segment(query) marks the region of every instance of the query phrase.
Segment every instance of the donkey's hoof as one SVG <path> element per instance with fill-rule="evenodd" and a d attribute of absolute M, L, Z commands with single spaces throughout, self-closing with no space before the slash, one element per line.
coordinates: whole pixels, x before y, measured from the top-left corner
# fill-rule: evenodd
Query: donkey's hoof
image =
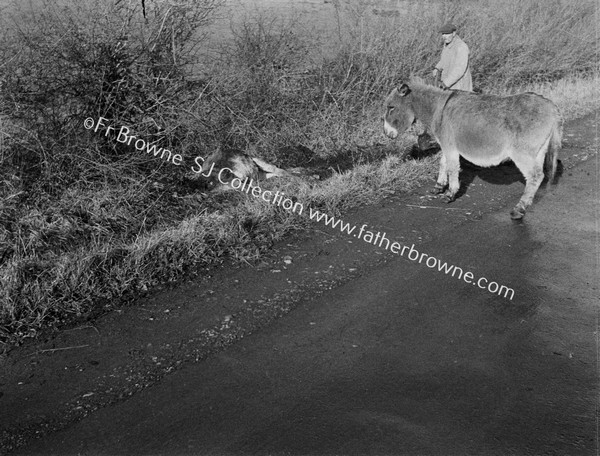
<path fill-rule="evenodd" d="M 456 200 L 456 194 L 452 194 L 448 192 L 447 192 L 443 195 L 443 199 L 446 203 L 450 203 Z"/>
<path fill-rule="evenodd" d="M 515 220 L 519 220 L 523 218 L 525 214 L 525 208 L 524 208 L 520 206 L 515 206 L 511 212 L 510 215 L 511 215 L 511 219 Z"/>
<path fill-rule="evenodd" d="M 439 185 L 441 184 L 436 184 L 430 191 L 430 193 L 437 195 L 444 193 L 444 190 L 445 192 L 447 186 Z"/>

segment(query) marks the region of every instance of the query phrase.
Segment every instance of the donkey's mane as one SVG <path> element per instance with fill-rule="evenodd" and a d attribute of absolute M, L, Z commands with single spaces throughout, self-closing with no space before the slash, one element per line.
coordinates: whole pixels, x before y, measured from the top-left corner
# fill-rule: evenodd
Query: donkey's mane
<path fill-rule="evenodd" d="M 420 92 L 430 93 L 434 93 L 438 94 L 443 92 L 443 90 L 439 88 L 427 83 L 426 81 L 421 78 L 417 77 L 412 77 L 406 83 L 412 90 L 416 90 Z"/>
<path fill-rule="evenodd" d="M 432 85 L 428 84 L 420 78 L 413 77 L 406 83 L 414 96 L 419 101 L 412 104 L 418 119 L 430 128 L 432 126 L 434 119 L 434 113 L 436 109 L 436 99 L 447 92 Z"/>

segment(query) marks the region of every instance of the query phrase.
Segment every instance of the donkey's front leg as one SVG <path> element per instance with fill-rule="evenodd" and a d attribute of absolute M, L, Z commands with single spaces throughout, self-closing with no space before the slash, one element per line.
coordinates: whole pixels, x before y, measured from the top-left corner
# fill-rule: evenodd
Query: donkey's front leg
<path fill-rule="evenodd" d="M 449 152 L 444 154 L 446 157 L 446 164 L 447 172 L 449 180 L 449 187 L 444 196 L 448 203 L 452 202 L 456 199 L 456 195 L 460 187 L 459 178 L 460 168 L 459 155 L 458 151 L 453 150 Z"/>
<path fill-rule="evenodd" d="M 441 194 L 446 190 L 448 183 L 447 163 L 446 158 L 444 153 L 442 152 L 440 160 L 438 176 L 436 184 L 432 190 L 431 189 L 431 193 L 436 194 Z"/>

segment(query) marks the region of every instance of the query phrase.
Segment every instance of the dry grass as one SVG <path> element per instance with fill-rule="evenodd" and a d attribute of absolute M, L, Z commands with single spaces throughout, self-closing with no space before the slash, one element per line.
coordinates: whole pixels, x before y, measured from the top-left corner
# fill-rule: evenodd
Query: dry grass
<path fill-rule="evenodd" d="M 600 92 L 599 88 L 600 80 L 600 76 L 597 75 L 584 78 L 582 77 L 566 77 L 552 82 L 534 83 L 508 90 L 497 90 L 496 93 L 503 94 L 513 93 L 519 91 L 532 91 L 548 98 L 555 102 L 563 114 L 565 119 L 574 119 L 595 111 L 600 107 Z"/>

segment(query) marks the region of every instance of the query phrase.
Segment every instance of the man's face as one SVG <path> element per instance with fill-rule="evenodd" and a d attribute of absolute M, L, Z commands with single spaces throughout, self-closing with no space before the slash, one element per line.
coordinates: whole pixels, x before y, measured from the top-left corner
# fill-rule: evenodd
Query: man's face
<path fill-rule="evenodd" d="M 444 43 L 446 44 L 450 44 L 454 38 L 456 33 L 454 32 L 446 34 L 442 34 L 442 38 Z"/>

